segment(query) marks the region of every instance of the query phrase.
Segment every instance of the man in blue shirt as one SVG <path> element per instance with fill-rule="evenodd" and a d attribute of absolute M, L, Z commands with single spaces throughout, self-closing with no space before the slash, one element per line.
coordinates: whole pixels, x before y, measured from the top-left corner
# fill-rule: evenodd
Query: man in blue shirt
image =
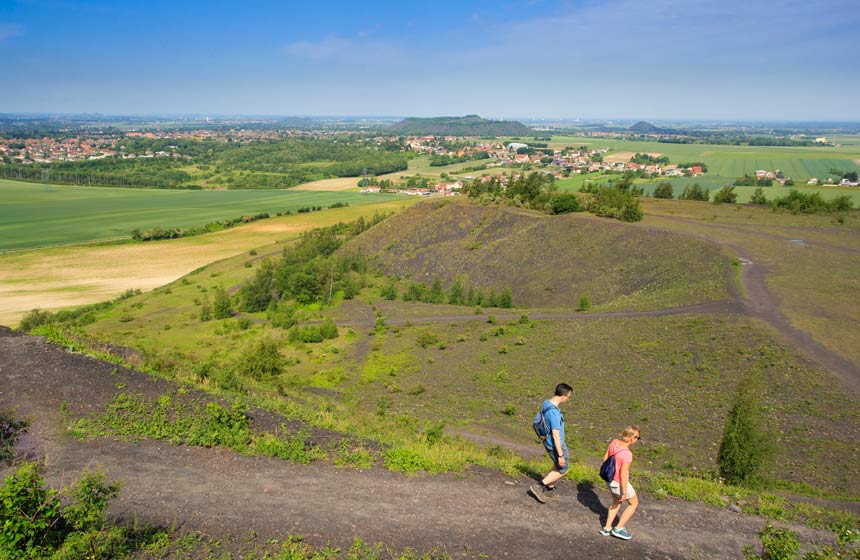
<path fill-rule="evenodd" d="M 546 502 L 547 492 L 554 490 L 554 484 L 564 476 L 569 470 L 569 453 L 565 442 L 564 423 L 563 415 L 559 409 L 559 405 L 570 400 L 572 393 L 572 387 L 565 383 L 559 383 L 556 388 L 554 396 L 543 403 L 542 410 L 549 433 L 547 438 L 543 442 L 546 450 L 553 462 L 553 469 L 538 483 L 532 485 L 529 491 L 541 504 Z"/>

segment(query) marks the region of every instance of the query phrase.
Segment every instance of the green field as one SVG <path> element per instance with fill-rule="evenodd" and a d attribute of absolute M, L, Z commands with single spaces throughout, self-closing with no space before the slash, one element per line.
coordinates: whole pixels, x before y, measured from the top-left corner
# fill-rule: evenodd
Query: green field
<path fill-rule="evenodd" d="M 198 191 L 49 185 L 0 180 L 0 251 L 16 250 L 55 245 L 74 244 L 129 237 L 133 229 L 201 226 L 211 222 L 265 212 L 273 215 L 312 206 L 326 207 L 339 201 L 353 205 L 367 204 L 392 199 L 392 195 L 369 195 L 352 192 L 332 192 L 292 190 L 238 190 Z"/>
<path fill-rule="evenodd" d="M 660 153 L 669 157 L 671 163 L 685 163 L 698 161 L 706 163 L 709 169 L 707 176 L 720 178 L 727 183 L 744 174 L 749 174 L 761 169 L 772 171 L 779 169 L 788 177 L 804 182 L 812 177 L 824 178 L 833 176 L 828 173 L 831 168 L 843 171 L 860 171 L 860 145 L 844 143 L 839 147 L 826 146 L 816 147 L 776 147 L 665 143 L 584 137 L 568 137 L 556 136 L 549 145 L 555 148 L 585 145 L 592 149 L 609 148 L 614 152 Z"/>

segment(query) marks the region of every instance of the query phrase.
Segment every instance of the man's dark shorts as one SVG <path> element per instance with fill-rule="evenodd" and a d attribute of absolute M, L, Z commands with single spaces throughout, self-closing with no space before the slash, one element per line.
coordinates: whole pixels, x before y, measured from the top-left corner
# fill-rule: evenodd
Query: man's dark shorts
<path fill-rule="evenodd" d="M 563 448 L 563 455 L 565 459 L 565 464 L 563 467 L 559 465 L 559 455 L 555 449 L 551 449 L 547 446 L 544 446 L 554 465 L 554 469 L 562 474 L 566 474 L 569 469 L 570 462 L 569 457 L 569 452 L 567 448 Z"/>

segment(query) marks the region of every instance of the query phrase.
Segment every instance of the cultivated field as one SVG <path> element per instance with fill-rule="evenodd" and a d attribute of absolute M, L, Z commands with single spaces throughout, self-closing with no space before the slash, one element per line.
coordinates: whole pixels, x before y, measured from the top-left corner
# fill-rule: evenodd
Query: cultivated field
<path fill-rule="evenodd" d="M 471 161 L 443 166 L 430 166 L 430 158 L 426 156 L 422 156 L 409 160 L 407 171 L 401 171 L 379 176 L 380 179 L 398 180 L 403 176 L 416 175 L 416 174 L 433 177 L 437 177 L 444 173 L 456 173 L 465 168 L 477 166 L 483 164 L 494 162 L 496 160 L 490 159 Z"/>
<path fill-rule="evenodd" d="M 14 325 L 24 313 L 34 308 L 55 309 L 107 300 L 129 289 L 150 290 L 168 283 L 197 268 L 257 247 L 292 238 L 307 229 L 356 219 L 360 216 L 371 216 L 376 212 L 394 211 L 416 201 L 409 199 L 395 199 L 388 197 L 382 202 L 269 219 L 210 234 L 180 239 L 137 243 L 60 247 L 0 254 L 0 325 Z M 99 218 L 95 216 L 90 220 L 98 222 Z"/>
<path fill-rule="evenodd" d="M 140 229 L 202 226 L 206 223 L 266 212 L 273 215 L 306 207 L 320 206 L 324 208 L 335 203 L 361 205 L 391 201 L 392 195 L 365 195 L 355 192 L 322 192 L 322 188 L 309 191 L 295 189 L 281 190 L 195 191 L 49 185 L 0 180 L 0 251 L 16 250 L 57 245 L 70 245 L 96 241 L 129 238 L 133 229 Z"/>
<path fill-rule="evenodd" d="M 347 177 L 345 178 L 337 178 L 325 179 L 303 184 L 294 189 L 305 191 L 332 191 L 336 192 L 345 191 L 359 191 L 358 183 L 360 179 L 355 177 Z"/>

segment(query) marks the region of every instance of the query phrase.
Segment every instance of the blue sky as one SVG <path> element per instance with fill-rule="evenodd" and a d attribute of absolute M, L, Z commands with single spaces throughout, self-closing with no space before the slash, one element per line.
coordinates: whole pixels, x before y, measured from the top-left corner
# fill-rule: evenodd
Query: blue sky
<path fill-rule="evenodd" d="M 487 117 L 791 120 L 860 120 L 860 4 L 857 0 L 775 1 L 628 0 L 574 1 L 527 0 L 402 2 L 155 0 L 0 0 L 0 112 L 96 112 L 110 114 L 399 115 L 422 116 L 478 114 Z"/>

